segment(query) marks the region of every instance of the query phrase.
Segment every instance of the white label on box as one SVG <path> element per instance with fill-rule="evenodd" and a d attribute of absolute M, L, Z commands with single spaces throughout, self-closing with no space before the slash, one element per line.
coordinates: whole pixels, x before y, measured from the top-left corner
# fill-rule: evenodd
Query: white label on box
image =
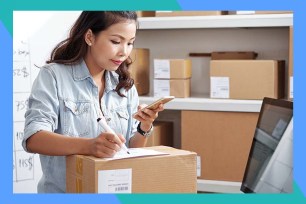
<path fill-rule="evenodd" d="M 169 79 L 170 77 L 170 61 L 168 60 L 161 60 L 155 59 L 154 62 L 154 78 L 162 78 Z"/>
<path fill-rule="evenodd" d="M 229 98 L 229 77 L 210 77 L 211 81 L 211 90 L 210 94 L 211 98 Z"/>
<path fill-rule="evenodd" d="M 293 98 L 293 76 L 291 76 L 290 79 L 290 98 Z"/>
<path fill-rule="evenodd" d="M 168 80 L 154 80 L 154 97 L 161 97 L 170 95 L 170 81 Z"/>
<path fill-rule="evenodd" d="M 102 170 L 98 171 L 98 193 L 131 193 L 132 191 L 132 169 L 117 169 L 115 170 Z"/>
<path fill-rule="evenodd" d="M 197 177 L 200 177 L 201 175 L 201 157 L 199 156 L 197 156 Z"/>

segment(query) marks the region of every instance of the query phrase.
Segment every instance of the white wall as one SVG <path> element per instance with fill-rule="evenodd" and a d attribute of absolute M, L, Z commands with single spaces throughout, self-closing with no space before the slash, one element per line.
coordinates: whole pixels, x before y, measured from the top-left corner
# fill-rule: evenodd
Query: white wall
<path fill-rule="evenodd" d="M 21 146 L 21 142 L 23 134 L 24 124 L 24 114 L 26 109 L 27 99 L 30 93 L 32 83 L 37 75 L 39 70 L 35 65 L 39 66 L 43 66 L 50 55 L 51 51 L 57 43 L 66 38 L 69 30 L 80 13 L 81 12 L 60 12 L 48 11 L 44 12 L 40 11 L 15 11 L 13 15 L 13 52 L 13 110 L 14 129 L 13 136 L 13 193 L 33 193 L 37 192 L 37 184 L 42 174 L 40 165 L 39 156 L 36 154 L 29 154 L 24 151 Z"/>

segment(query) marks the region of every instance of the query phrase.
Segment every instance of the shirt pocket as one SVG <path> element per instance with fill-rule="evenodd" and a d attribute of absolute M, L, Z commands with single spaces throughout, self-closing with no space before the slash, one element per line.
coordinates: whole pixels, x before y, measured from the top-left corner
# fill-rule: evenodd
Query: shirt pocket
<path fill-rule="evenodd" d="M 64 100 L 64 134 L 66 134 L 70 136 L 76 136 L 81 137 L 85 136 L 89 134 L 89 116 L 90 102 L 78 101 L 73 101 L 68 99 Z"/>
<path fill-rule="evenodd" d="M 128 125 L 129 117 L 130 117 L 127 110 L 121 109 L 117 109 L 119 110 L 115 110 L 116 117 L 118 118 L 119 124 L 120 132 L 126 137 L 128 129 Z"/>

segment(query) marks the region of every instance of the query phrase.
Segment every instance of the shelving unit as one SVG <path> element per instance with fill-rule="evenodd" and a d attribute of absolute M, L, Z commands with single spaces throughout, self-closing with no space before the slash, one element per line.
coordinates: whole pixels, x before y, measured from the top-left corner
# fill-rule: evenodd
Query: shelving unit
<path fill-rule="evenodd" d="M 232 15 L 210 16 L 174 17 L 155 17 L 139 18 L 139 33 L 137 37 L 137 47 L 150 47 L 151 55 L 151 65 L 155 57 L 189 57 L 180 50 L 184 49 L 188 50 L 186 43 L 182 42 L 185 36 L 192 35 L 189 41 L 189 50 L 196 51 L 201 49 L 199 43 L 192 44 L 192 41 L 197 41 L 204 29 L 208 33 L 216 34 L 217 39 L 220 33 L 224 33 L 228 41 L 237 41 L 236 38 L 247 38 L 246 35 L 258 35 L 257 39 L 269 34 L 274 38 L 280 30 L 268 30 L 271 29 L 283 29 L 287 28 L 293 24 L 293 14 L 258 14 L 256 15 Z M 259 112 L 262 101 L 252 100 L 239 100 L 209 99 L 209 72 L 208 67 L 209 60 L 205 59 L 193 58 L 193 70 L 192 85 L 192 97 L 188 98 L 177 98 L 172 102 L 166 105 L 166 109 L 175 110 L 202 110 L 255 112 Z M 255 51 L 263 55 L 258 57 L 263 59 L 280 58 L 286 58 L 287 54 L 280 51 L 274 54 L 266 53 L 272 48 L 262 48 L 257 45 L 252 45 L 248 38 L 240 42 L 251 45 L 239 46 L 232 48 L 225 48 L 234 46 L 226 42 L 222 42 L 225 49 L 239 50 L 245 50 L 249 47 L 253 46 Z M 161 49 L 158 45 L 168 46 L 167 43 L 172 46 L 176 39 L 165 39 L 163 42 L 163 38 L 169 38 L 172 36 L 180 41 L 175 45 L 177 50 L 171 50 L 170 48 L 168 53 Z M 140 102 L 148 104 L 154 101 L 155 98 L 150 96 L 152 93 L 152 89 L 149 96 L 140 96 Z M 204 50 L 211 46 L 211 50 L 220 50 L 219 46 L 209 44 L 212 40 L 203 43 Z M 278 47 L 279 42 L 274 42 L 268 39 L 262 43 L 265 47 L 268 42 Z M 151 42 L 146 42 L 147 38 L 153 40 L 158 39 L 157 34 L 161 35 L 160 42 L 153 43 Z M 153 75 L 153 67 L 151 66 L 151 81 L 150 87 L 152 87 Z M 203 70 L 197 70 L 198 66 L 205 67 Z M 243 36 L 237 36 L 236 33 L 244 33 Z M 200 90 L 199 86 L 205 87 L 205 90 Z M 276 47 L 277 50 L 286 49 L 288 48 L 281 48 Z M 255 29 L 249 32 L 248 28 Z M 235 37 L 229 36 L 232 32 Z M 194 35 L 190 32 L 200 33 Z M 240 30 L 235 30 L 240 27 Z M 174 40 L 171 42 L 167 41 Z"/>
<path fill-rule="evenodd" d="M 188 52 L 235 51 L 242 51 L 240 50 L 253 51 L 259 53 L 258 59 L 284 59 L 288 62 L 288 36 L 289 26 L 293 25 L 293 14 L 253 14 L 251 15 L 238 15 L 175 17 L 155 17 L 139 18 L 139 29 L 137 36 L 136 47 L 150 49 L 150 87 L 153 87 L 153 59 L 162 57 L 167 58 L 188 58 Z M 182 110 L 205 111 L 244 112 L 259 112 L 262 101 L 256 100 L 209 99 L 209 59 L 201 58 L 192 58 L 193 74 L 191 81 L 191 98 L 177 98 L 171 102 L 165 105 L 165 109 L 178 111 Z M 241 182 L 236 182 L 198 179 L 198 190 L 208 192 L 233 193 L 239 193 Z M 151 89 L 149 96 L 140 96 L 140 103 L 151 104 L 156 98 L 152 96 L 153 92 Z M 175 115 L 172 111 L 170 118 L 175 118 L 177 123 L 179 114 Z M 180 130 L 176 130 L 181 124 L 177 124 L 174 134 L 181 134 Z"/>
<path fill-rule="evenodd" d="M 261 14 L 259 15 L 232 15 L 210 16 L 172 17 L 155 17 L 139 18 L 139 29 L 143 30 L 148 29 L 182 29 L 205 28 L 240 28 L 263 27 L 278 27 L 291 26 L 293 23 L 293 14 Z"/>
<path fill-rule="evenodd" d="M 242 100 L 220 99 L 209 99 L 206 95 L 206 97 L 197 96 L 199 97 L 181 98 L 175 98 L 174 100 L 169 103 L 165 105 L 165 109 L 172 110 L 192 110 L 215 111 L 223 111 L 244 112 L 259 112 L 260 110 L 261 105 L 262 101 L 258 100 Z M 152 97 L 140 97 L 140 103 L 149 104 L 155 101 L 158 98 Z"/>

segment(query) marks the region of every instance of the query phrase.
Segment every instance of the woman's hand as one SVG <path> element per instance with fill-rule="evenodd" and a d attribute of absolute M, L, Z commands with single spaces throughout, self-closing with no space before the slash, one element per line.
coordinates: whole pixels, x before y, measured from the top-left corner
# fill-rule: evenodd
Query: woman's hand
<path fill-rule="evenodd" d="M 116 134 L 118 135 L 118 137 L 115 135 L 111 133 L 105 133 L 107 132 L 101 134 L 95 138 L 91 139 L 90 146 L 90 154 L 93 156 L 101 158 L 108 158 L 113 157 L 119 150 L 120 152 L 121 147 L 126 141 L 124 137 L 120 134 Z"/>
<path fill-rule="evenodd" d="M 164 105 L 162 104 L 159 105 L 157 109 L 151 110 L 144 107 L 148 106 L 146 104 L 142 104 L 138 106 L 138 111 L 134 116 L 135 119 L 141 122 L 141 126 L 140 128 L 144 131 L 149 131 L 152 125 L 152 124 L 157 117 L 159 112 L 164 110 Z M 145 108 L 144 110 L 141 109 Z"/>

